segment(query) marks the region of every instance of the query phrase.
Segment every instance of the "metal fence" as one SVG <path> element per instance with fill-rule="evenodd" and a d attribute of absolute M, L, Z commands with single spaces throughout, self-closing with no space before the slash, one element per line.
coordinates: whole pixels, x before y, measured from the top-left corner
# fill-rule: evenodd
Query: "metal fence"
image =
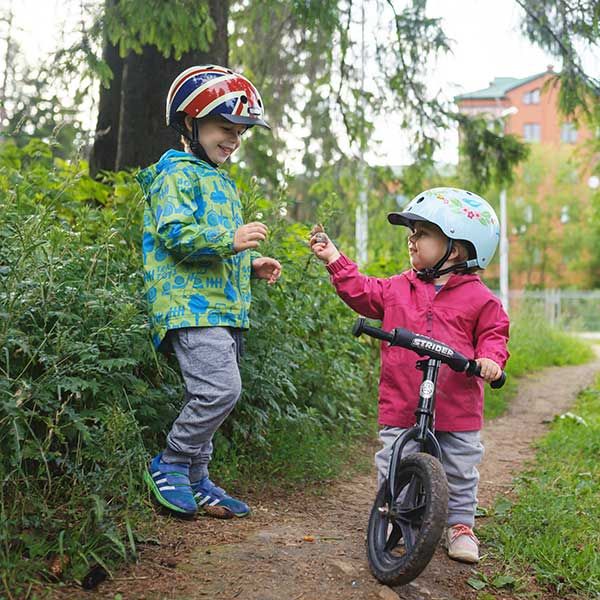
<path fill-rule="evenodd" d="M 509 307 L 512 314 L 522 308 L 542 313 L 552 325 L 563 327 L 571 331 L 586 332 L 600 332 L 600 290 L 576 291 L 553 289 L 541 290 L 543 291 L 513 290 L 509 292 Z"/>

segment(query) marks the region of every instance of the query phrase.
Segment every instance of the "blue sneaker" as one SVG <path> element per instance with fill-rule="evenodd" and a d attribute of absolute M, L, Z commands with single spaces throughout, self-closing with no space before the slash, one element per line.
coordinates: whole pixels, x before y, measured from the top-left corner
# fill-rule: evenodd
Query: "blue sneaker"
<path fill-rule="evenodd" d="M 211 516 L 226 519 L 234 517 L 244 517 L 250 514 L 250 509 L 247 504 L 230 496 L 221 488 L 217 486 L 206 476 L 200 480 L 191 484 L 191 487 L 198 505 L 199 510 Z"/>
<path fill-rule="evenodd" d="M 180 516 L 193 516 L 197 511 L 197 505 L 190 485 L 188 465 L 179 463 L 166 463 L 162 461 L 162 453 L 159 453 L 150 463 L 144 474 L 144 479 L 157 501 L 166 508 Z"/>

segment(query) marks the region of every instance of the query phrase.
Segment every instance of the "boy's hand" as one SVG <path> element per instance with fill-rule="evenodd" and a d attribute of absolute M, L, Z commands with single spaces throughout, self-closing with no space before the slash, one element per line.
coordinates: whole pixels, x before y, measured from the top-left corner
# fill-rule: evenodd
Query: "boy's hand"
<path fill-rule="evenodd" d="M 481 366 L 481 372 L 480 376 L 488 383 L 496 380 L 500 377 L 502 373 L 502 369 L 497 363 L 490 359 L 486 358 L 480 358 L 476 359 L 476 363 Z"/>
<path fill-rule="evenodd" d="M 252 248 L 257 248 L 261 242 L 265 240 L 267 235 L 268 229 L 262 222 L 252 222 L 242 226 L 235 231 L 233 242 L 233 247 L 236 253 Z"/>
<path fill-rule="evenodd" d="M 256 276 L 261 279 L 265 279 L 270 285 L 275 283 L 278 279 L 280 277 L 282 268 L 280 263 L 275 259 L 267 257 L 258 257 L 252 263 L 252 267 Z"/>
<path fill-rule="evenodd" d="M 334 262 L 340 257 L 340 253 L 336 247 L 328 237 L 321 225 L 316 225 L 311 231 L 309 243 L 312 251 L 319 259 L 327 264 Z"/>

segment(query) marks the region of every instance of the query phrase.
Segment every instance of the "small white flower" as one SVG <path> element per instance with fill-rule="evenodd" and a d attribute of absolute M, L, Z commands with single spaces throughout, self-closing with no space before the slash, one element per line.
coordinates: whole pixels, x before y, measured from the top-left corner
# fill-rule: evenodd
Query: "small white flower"
<path fill-rule="evenodd" d="M 251 178 L 251 183 L 256 184 L 258 180 L 257 176 L 255 175 L 254 174 Z"/>
<path fill-rule="evenodd" d="M 285 217 L 287 214 L 287 209 L 285 206 L 281 206 L 279 210 L 279 213 L 281 217 Z"/>
<path fill-rule="evenodd" d="M 263 213 L 261 212 L 257 212 L 255 216 L 255 218 L 259 220 L 263 218 Z"/>

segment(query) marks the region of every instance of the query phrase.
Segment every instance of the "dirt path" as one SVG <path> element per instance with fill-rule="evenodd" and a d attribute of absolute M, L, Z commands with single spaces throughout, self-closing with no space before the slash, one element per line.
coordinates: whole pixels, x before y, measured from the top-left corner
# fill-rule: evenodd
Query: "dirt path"
<path fill-rule="evenodd" d="M 118 574 L 115 580 L 101 584 L 95 593 L 72 590 L 68 598 L 114 598 L 119 592 L 124 600 L 176 599 L 181 600 L 220 599 L 261 600 L 393 600 L 476 599 L 477 593 L 465 584 L 474 571 L 471 567 L 451 561 L 440 550 L 420 578 L 408 586 L 392 589 L 379 585 L 369 573 L 364 548 L 365 528 L 375 488 L 374 472 L 323 488 L 320 495 L 296 493 L 263 499 L 250 497 L 254 512 L 250 520 L 220 521 L 201 517 L 191 522 L 180 522 L 157 516 L 157 536 L 161 544 L 142 544 L 140 563 Z M 488 424 L 484 431 L 486 454 L 481 470 L 480 505 L 489 507 L 496 495 L 510 492 L 512 475 L 532 456 L 531 440 L 544 434 L 547 422 L 570 406 L 579 391 L 591 384 L 600 364 L 599 360 L 582 366 L 551 368 L 524 379 L 508 414 Z M 554 598 L 541 594 L 536 598 Z"/>

